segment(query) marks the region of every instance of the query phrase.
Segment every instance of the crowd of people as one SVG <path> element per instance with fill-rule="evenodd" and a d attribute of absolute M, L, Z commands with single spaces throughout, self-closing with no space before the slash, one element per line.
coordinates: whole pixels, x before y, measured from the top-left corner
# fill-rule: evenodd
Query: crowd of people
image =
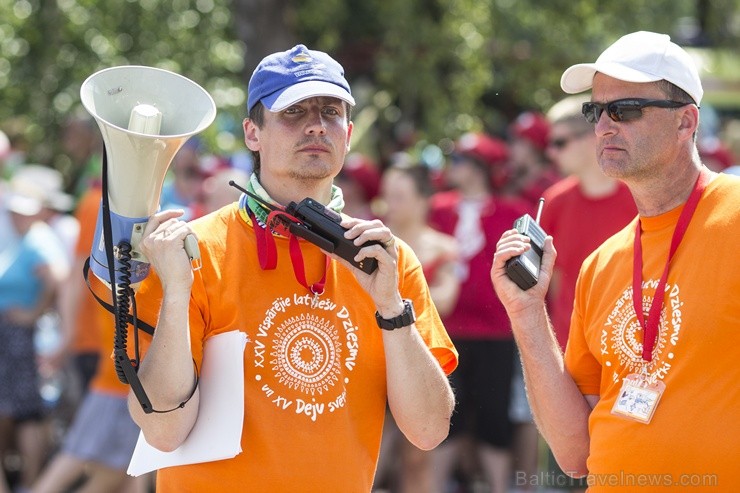
<path fill-rule="evenodd" d="M 278 267 L 264 267 L 259 232 L 273 228 L 271 215 L 227 183 L 232 180 L 272 204 L 311 196 L 355 219 L 343 222 L 355 238 L 379 242 L 370 253 L 380 263 L 372 283 L 350 273 L 349 264 L 325 263 L 320 250 L 298 247 L 304 285 L 315 298 L 310 317 L 319 317 L 316 300 L 346 305 L 360 331 L 376 331 L 374 316 L 416 336 L 409 341 L 393 330 L 361 337 L 365 369 L 353 371 L 354 362 L 339 349 L 321 354 L 345 361 L 316 378 L 337 408 L 354 399 L 357 414 L 371 424 L 367 430 L 321 416 L 312 426 L 339 443 L 353 436 L 344 446 L 321 445 L 316 457 L 305 462 L 312 435 L 281 459 L 277 447 L 300 426 L 291 415 L 277 415 L 273 393 L 282 394 L 284 408 L 301 400 L 306 369 L 290 358 L 312 351 L 314 365 L 325 365 L 318 348 L 339 343 L 323 317 L 314 336 L 288 320 L 274 330 L 272 343 L 292 348 L 283 362 L 273 347 L 273 376 L 257 363 L 246 372 L 254 391 L 245 411 L 261 417 L 259 423 L 245 421 L 244 453 L 231 471 L 190 466 L 187 472 L 167 474 L 156 487 L 166 491 L 218 474 L 235 485 L 244 470 L 270 485 L 269 472 L 296 467 L 294 477 L 325 469 L 326 456 L 364 470 L 360 475 L 332 472 L 347 482 L 357 480 L 378 492 L 461 493 L 527 491 L 549 486 L 580 490 L 586 482 L 567 479 L 559 465 L 577 463 L 580 473 L 585 463 L 562 460 L 568 445 L 553 405 L 573 410 L 574 422 L 586 416 L 576 385 L 588 399 L 600 390 L 588 352 L 592 342 L 579 332 L 593 308 L 583 306 L 586 287 L 578 282 L 583 263 L 603 242 L 642 215 L 650 215 L 651 191 L 639 188 L 638 179 L 605 172 L 597 157 L 607 117 L 616 125 L 623 118 L 591 96 L 569 95 L 543 113 L 523 110 L 497 135 L 479 131 L 456 136 L 442 168 L 430 166 L 409 147 L 389 156 L 349 153 L 351 95 L 341 72 L 328 57 L 320 75 L 342 89 L 286 91 L 298 83 L 281 79 L 275 64 L 286 70 L 320 54 L 300 46 L 264 60 L 253 76 L 244 139 L 253 156 L 250 166 L 208 152 L 195 137 L 174 156 L 161 197 L 161 211 L 147 228 L 145 248 L 157 273 L 145 282 L 141 312 L 165 334 L 148 342 L 142 377 L 155 405 L 167 409 L 185 400 L 162 389 L 171 387 L 191 393 L 193 360 L 199 368 L 204 348 L 195 344 L 176 357 L 178 326 L 190 312 L 190 338 L 202 344 L 218 322 L 232 329 L 262 321 L 244 308 L 230 307 L 246 292 L 244 286 L 216 296 L 205 280 L 239 286 L 237 279 L 250 278 L 249 297 L 269 308 L 275 295 L 301 298 L 278 282 L 300 283 L 293 240 L 277 242 Z M 179 445 L 197 417 L 197 402 L 171 415 L 129 414 L 129 387 L 119 382 L 111 357 L 114 317 L 94 300 L 81 274 L 92 245 L 102 190 L 99 179 L 102 145 L 96 125 L 89 119 L 73 119 L 66 123 L 61 146 L 77 171 L 74 182 L 48 166 L 25 163 L 4 166 L 0 195 L 0 338 L 0 478 L 0 493 L 33 491 L 146 492 L 156 489 L 152 474 L 133 478 L 125 474 L 140 428 L 165 450 Z M 526 249 L 510 231 L 519 216 L 536 214 L 540 197 L 544 198 L 540 224 L 553 237 L 558 256 L 553 260 L 552 242 L 546 243 L 543 265 L 547 283 L 521 295 L 501 280 L 502 260 Z M 326 139 L 299 141 L 306 154 L 330 154 L 332 168 L 320 177 L 298 175 L 284 167 L 279 140 L 301 126 L 325 127 Z M 710 171 L 740 174 L 726 133 L 698 133 L 698 158 Z M 193 221 L 208 264 L 195 280 L 175 263 L 176 239 L 193 232 L 179 220 Z M 640 81 L 603 74 L 597 65 L 592 82 L 571 93 L 593 88 L 600 102 L 645 90 L 645 98 L 657 99 L 655 91 L 629 86 Z M 577 376 L 568 383 L 535 369 L 540 358 L 548 369 L 565 364 Z M 592 284 L 608 270 L 597 256 L 587 268 Z M 12 141 L 0 138 L 0 163 L 11 163 Z M 553 485 L 517 479 L 534 478 L 543 470 L 552 472 Z M 263 437 L 265 422 L 281 430 L 286 438 Z M 612 461 L 592 447 L 592 453 L 606 474 Z M 245 464 L 257 453 L 270 458 L 269 467 Z M 539 380 L 548 390 L 536 395 L 536 406 L 526 399 Z M 265 323 L 249 337 L 267 345 Z M 454 392 L 454 412 L 445 418 L 448 390 Z M 181 279 L 191 290 L 172 293 L 172 284 Z M 226 257 L 226 247 L 245 250 L 244 257 Z M 259 350 L 248 346 L 246 360 L 257 362 Z M 623 255 L 614 241 L 603 255 Z M 167 295 L 179 314 L 158 304 Z M 226 236 L 225 223 L 235 230 L 246 222 L 248 228 Z M 553 337 L 541 316 L 546 304 Z M 537 319 L 537 338 L 524 334 Z M 366 386 L 368 394 L 360 399 L 356 381 Z M 275 226 L 275 238 L 292 237 Z M 356 458 L 345 457 L 352 446 L 359 448 Z M 281 92 L 275 96 L 264 88 L 277 85 Z M 675 151 L 691 154 L 690 143 Z M 567 343 L 575 350 L 562 360 Z M 539 436 L 535 420 L 553 450 Z M 602 434 L 598 447 L 608 446 Z"/>
<path fill-rule="evenodd" d="M 0 407 L 0 492 L 22 491 L 47 492 L 74 491 L 105 492 L 144 492 L 153 490 L 152 478 L 132 478 L 125 475 L 139 432 L 127 409 L 128 386 L 119 381 L 112 361 L 114 316 L 95 300 L 81 273 L 90 254 L 102 195 L 100 172 L 102 142 L 93 119 L 74 118 L 65 123 L 61 147 L 73 163 L 85 185 L 72 186 L 60 172 L 48 166 L 7 159 L 15 153 L 9 138 L 0 158 L 6 178 L 0 187 L 0 294 L 0 327 L 7 342 L 2 348 Z M 246 182 L 249 173 L 205 154 L 192 143 L 174 158 L 161 198 L 161 208 L 184 208 L 191 220 L 238 199 L 238 193 L 227 181 Z M 99 287 L 100 282 L 92 274 L 88 282 Z M 105 288 L 96 291 L 99 296 Z"/>

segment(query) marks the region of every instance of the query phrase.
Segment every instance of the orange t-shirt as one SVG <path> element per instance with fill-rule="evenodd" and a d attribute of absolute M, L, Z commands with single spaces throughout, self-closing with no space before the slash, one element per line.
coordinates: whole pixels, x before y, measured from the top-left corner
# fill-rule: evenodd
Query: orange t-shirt
<path fill-rule="evenodd" d="M 565 360 L 568 369 L 582 393 L 601 396 L 589 419 L 590 451 L 588 462 L 590 491 L 657 491 L 676 486 L 696 491 L 740 491 L 739 457 L 740 449 L 740 266 L 737 249 L 740 244 L 740 179 L 720 174 L 707 186 L 683 239 L 670 265 L 659 329 L 659 337 L 647 370 L 665 383 L 665 390 L 649 425 L 629 420 L 611 413 L 624 376 L 639 372 L 644 364 L 641 355 L 643 332 L 636 318 L 632 302 L 633 245 L 636 220 L 610 239 L 584 262 L 577 286 L 575 305 Z M 683 206 L 658 216 L 642 218 L 643 300 L 645 319 L 664 267 L 675 226 Z"/>
<path fill-rule="evenodd" d="M 332 260 L 328 267 L 325 293 L 315 299 L 295 278 L 286 237 L 276 237 L 278 260 L 275 270 L 260 269 L 254 229 L 240 217 L 235 203 L 192 223 L 200 244 L 203 266 L 195 278 L 190 301 L 190 328 L 193 356 L 200 368 L 203 344 L 208 337 L 235 329 L 245 332 L 249 338 L 244 355 L 245 415 L 241 444 L 243 452 L 232 459 L 163 469 L 157 474 L 157 492 L 209 491 L 320 492 L 369 492 L 372 486 L 386 406 L 386 375 L 382 334 L 376 323 L 374 303 L 347 269 Z M 457 365 L 457 354 L 430 298 L 420 264 L 407 245 L 399 242 L 399 285 L 402 296 L 413 300 L 420 334 L 446 374 Z M 149 322 L 157 320 L 162 291 L 153 272 L 144 282 L 137 295 L 140 318 Z M 314 245 L 300 241 L 309 284 L 321 278 L 326 257 Z"/>
<path fill-rule="evenodd" d="M 99 327 L 96 322 L 97 318 L 96 312 L 99 306 L 87 289 L 87 287 L 82 287 L 76 319 L 76 326 L 75 336 L 71 344 L 72 350 L 76 353 L 97 353 L 101 344 Z M 90 255 L 92 244 L 96 229 L 96 224 L 102 193 L 100 187 L 91 187 L 80 200 L 75 215 L 80 225 L 80 229 L 75 253 L 78 258 L 84 258 Z M 81 272 L 72 272 L 72 276 L 81 276 Z"/>

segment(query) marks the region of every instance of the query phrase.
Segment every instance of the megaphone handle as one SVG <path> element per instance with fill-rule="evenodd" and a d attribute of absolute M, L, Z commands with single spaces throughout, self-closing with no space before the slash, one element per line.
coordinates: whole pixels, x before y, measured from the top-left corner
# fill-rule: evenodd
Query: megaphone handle
<path fill-rule="evenodd" d="M 199 270 L 202 266 L 200 251 L 198 243 L 194 235 L 190 234 L 185 237 L 184 243 L 184 248 L 190 259 L 193 270 Z"/>

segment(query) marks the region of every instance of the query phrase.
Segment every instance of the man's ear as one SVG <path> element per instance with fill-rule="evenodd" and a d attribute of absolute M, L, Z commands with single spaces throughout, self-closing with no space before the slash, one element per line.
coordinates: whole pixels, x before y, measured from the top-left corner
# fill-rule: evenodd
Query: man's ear
<path fill-rule="evenodd" d="M 348 124 L 347 137 L 346 149 L 346 153 L 350 153 L 351 143 L 351 139 L 353 128 L 353 123 L 351 120 Z"/>
<path fill-rule="evenodd" d="M 692 139 L 697 130 L 699 123 L 699 108 L 695 105 L 691 104 L 682 108 L 681 116 L 678 129 L 680 138 Z"/>
<path fill-rule="evenodd" d="M 243 124 L 244 136 L 245 144 L 249 150 L 256 152 L 260 150 L 259 132 L 259 128 L 254 122 L 247 118 L 243 119 Z"/>

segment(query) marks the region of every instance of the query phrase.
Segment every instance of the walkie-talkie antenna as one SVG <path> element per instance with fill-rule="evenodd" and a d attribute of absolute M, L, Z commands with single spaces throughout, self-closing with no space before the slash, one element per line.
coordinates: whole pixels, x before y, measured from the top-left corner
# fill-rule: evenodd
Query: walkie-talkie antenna
<path fill-rule="evenodd" d="M 274 205 L 269 203 L 262 199 L 258 196 L 250 192 L 239 185 L 232 180 L 227 183 L 231 186 L 241 191 L 257 201 L 269 209 L 273 211 L 283 211 L 283 209 L 279 208 Z"/>
<path fill-rule="evenodd" d="M 539 200 L 538 209 L 535 221 L 538 225 L 540 222 L 541 214 L 542 212 L 545 200 L 542 196 Z"/>

